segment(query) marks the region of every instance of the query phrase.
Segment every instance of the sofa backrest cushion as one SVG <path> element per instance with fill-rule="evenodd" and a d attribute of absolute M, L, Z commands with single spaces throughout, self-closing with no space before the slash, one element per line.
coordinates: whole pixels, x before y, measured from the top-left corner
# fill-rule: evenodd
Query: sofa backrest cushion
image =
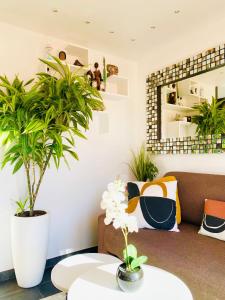
<path fill-rule="evenodd" d="M 181 217 L 182 221 L 190 223 L 197 225 L 201 225 L 203 216 L 204 208 L 204 203 L 206 198 L 220 200 L 225 201 L 225 175 L 204 174 L 200 173 L 178 172 L 169 172 L 164 175 L 167 176 L 175 176 L 178 182 L 178 190 L 181 208 Z"/>

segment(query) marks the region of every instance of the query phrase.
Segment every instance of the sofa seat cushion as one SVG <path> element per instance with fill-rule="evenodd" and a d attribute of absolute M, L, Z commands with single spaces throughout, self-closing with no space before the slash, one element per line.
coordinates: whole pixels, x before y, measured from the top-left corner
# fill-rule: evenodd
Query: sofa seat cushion
<path fill-rule="evenodd" d="M 148 264 L 154 265 L 170 272 L 181 278 L 189 287 L 192 292 L 194 299 L 199 300 L 225 300 L 225 286 L 224 282 L 225 274 L 225 242 L 204 236 L 198 234 L 199 227 L 186 223 L 182 223 L 179 227 L 181 233 L 156 230 L 140 229 L 138 233 L 131 234 L 129 238 L 129 243 L 134 243 L 137 248 L 140 255 L 147 255 L 149 259 Z M 115 230 L 111 225 L 105 227 L 104 238 L 104 245 L 106 251 L 121 258 L 122 250 L 124 246 L 123 238 L 120 230 Z"/>

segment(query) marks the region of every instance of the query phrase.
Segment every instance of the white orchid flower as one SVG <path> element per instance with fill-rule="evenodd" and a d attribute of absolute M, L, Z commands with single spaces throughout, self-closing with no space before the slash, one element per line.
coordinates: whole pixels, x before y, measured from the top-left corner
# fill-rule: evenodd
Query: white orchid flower
<path fill-rule="evenodd" d="M 126 225 L 128 229 L 128 231 L 132 233 L 133 232 L 138 232 L 138 226 L 136 217 L 132 216 L 128 216 L 127 222 Z"/>
<path fill-rule="evenodd" d="M 107 189 L 103 194 L 102 196 L 101 207 L 102 209 L 106 210 L 106 217 L 104 221 L 106 225 L 108 225 L 112 222 L 115 229 L 121 228 L 122 230 L 126 229 L 129 232 L 138 232 L 138 227 L 136 218 L 134 216 L 130 216 L 126 211 L 128 205 L 126 201 L 126 185 L 123 181 L 119 180 L 115 180 L 114 182 L 108 184 Z"/>
<path fill-rule="evenodd" d="M 138 226 L 136 217 L 128 214 L 126 211 L 128 204 L 126 192 L 126 184 L 120 180 L 116 180 L 113 182 L 108 184 L 107 189 L 102 195 L 101 208 L 106 211 L 106 216 L 104 220 L 105 225 L 112 224 L 115 229 L 121 229 L 124 237 L 125 244 L 125 248 L 124 250 L 126 254 L 124 257 L 128 257 L 128 246 L 132 246 L 136 249 L 132 244 L 128 245 L 128 234 L 134 232 L 138 232 Z M 125 259 L 126 266 L 129 270 L 133 269 L 131 267 L 130 260 Z"/>
<path fill-rule="evenodd" d="M 108 187 L 108 191 L 116 191 L 123 192 L 124 194 L 126 187 L 126 185 L 122 180 L 118 179 L 119 180 L 115 180 L 114 182 L 108 184 L 107 189 Z"/>
<path fill-rule="evenodd" d="M 112 221 L 112 218 L 108 217 L 107 216 L 104 220 L 105 225 L 109 225 Z"/>

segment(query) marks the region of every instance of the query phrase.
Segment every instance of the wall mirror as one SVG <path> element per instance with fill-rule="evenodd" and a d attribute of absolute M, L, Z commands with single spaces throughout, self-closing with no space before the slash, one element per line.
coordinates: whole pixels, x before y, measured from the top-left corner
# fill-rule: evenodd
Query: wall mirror
<path fill-rule="evenodd" d="M 146 106 L 147 116 L 147 147 L 150 152 L 160 154 L 220 153 L 225 151 L 225 48 L 225 44 L 221 45 L 203 52 L 151 74 L 147 78 L 147 102 Z M 207 116 L 214 115 L 214 119 Z"/>
<path fill-rule="evenodd" d="M 219 123 L 220 111 L 223 107 L 223 103 L 225 99 L 225 67 L 220 68 L 186 79 L 167 85 L 161 86 L 161 139 L 170 138 L 195 137 L 199 134 L 205 135 L 219 133 L 223 133 L 222 122 L 225 126 L 225 113 L 224 116 L 224 121 L 221 114 L 221 127 Z M 211 119 L 210 111 L 214 108 L 216 116 L 215 115 L 216 120 L 215 129 L 213 125 L 214 123 L 212 119 L 210 124 L 210 117 Z M 214 105 L 213 101 L 219 103 Z M 198 118 L 201 114 L 203 118 Z M 203 119 L 205 117 L 209 120 Z"/>

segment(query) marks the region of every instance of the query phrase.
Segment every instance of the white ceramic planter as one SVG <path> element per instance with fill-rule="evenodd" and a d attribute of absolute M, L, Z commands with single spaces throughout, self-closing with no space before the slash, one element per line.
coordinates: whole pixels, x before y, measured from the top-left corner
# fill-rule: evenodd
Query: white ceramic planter
<path fill-rule="evenodd" d="M 12 216 L 12 228 L 11 237 L 12 251 L 13 263 L 15 271 L 17 282 L 19 286 L 25 288 L 29 288 L 37 285 L 41 282 L 43 275 L 45 267 L 47 254 L 48 238 L 48 232 L 49 216 L 46 212 L 46 214 L 40 216 L 30 217 L 22 217 Z"/>

